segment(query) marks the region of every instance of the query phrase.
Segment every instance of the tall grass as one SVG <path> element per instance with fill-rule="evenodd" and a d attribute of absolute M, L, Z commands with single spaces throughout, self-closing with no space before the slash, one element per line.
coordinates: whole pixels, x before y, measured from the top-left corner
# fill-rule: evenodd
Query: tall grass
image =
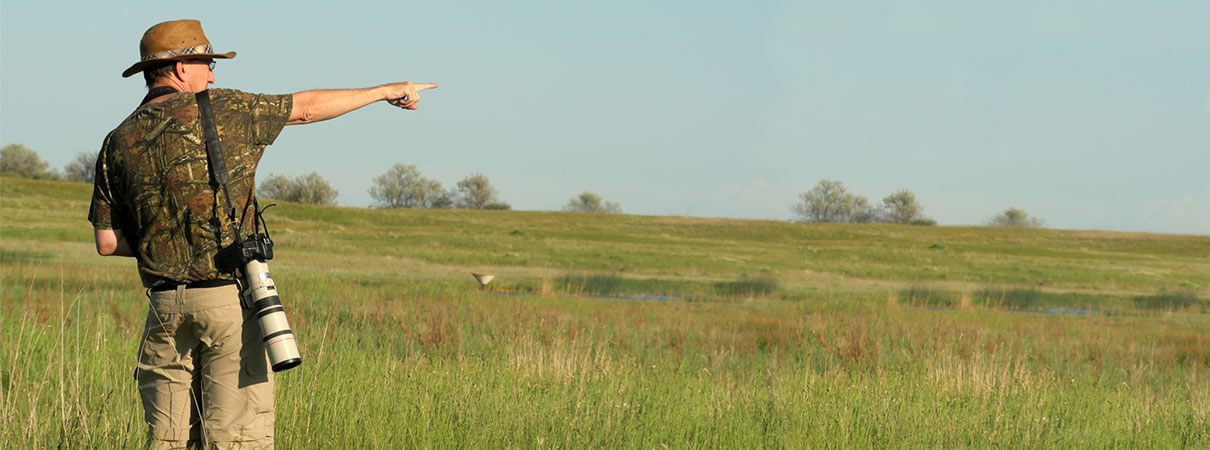
<path fill-rule="evenodd" d="M 571 293 L 579 293 L 595 295 L 613 295 L 620 294 L 623 284 L 623 280 L 619 275 L 613 274 L 569 274 L 559 277 L 558 282 L 559 286 L 566 292 Z"/>
<path fill-rule="evenodd" d="M 913 306 L 944 307 L 951 307 L 958 306 L 960 298 L 958 293 L 946 290 L 928 286 L 913 286 L 900 291 L 900 301 L 904 301 Z"/>
<path fill-rule="evenodd" d="M 980 291 L 976 295 L 981 304 L 992 307 L 998 308 L 1029 309 L 1037 307 L 1042 304 L 1043 294 L 1038 288 L 1013 288 L 1011 289 L 985 289 Z"/>
<path fill-rule="evenodd" d="M 1202 446 L 1210 441 L 1210 348 L 1205 315 L 1082 317 L 1014 315 L 1009 313 L 883 309 L 874 299 L 837 298 L 866 307 L 842 310 L 822 302 L 634 302 L 592 298 L 492 296 L 478 292 L 471 286 L 439 281 L 372 284 L 330 282 L 323 277 L 283 274 L 280 282 L 306 363 L 278 376 L 278 444 L 288 447 L 324 447 L 337 440 L 352 446 L 587 446 L 604 447 L 715 446 L 1013 446 Z M 141 416 L 130 372 L 143 305 L 86 277 L 27 268 L 24 287 L 36 296 L 6 303 L 0 329 L 4 333 L 2 441 L 46 445 L 135 446 L 142 440 Z M 70 292 L 99 291 L 72 298 Z"/>
<path fill-rule="evenodd" d="M 303 354 L 303 366 L 277 375 L 277 443 L 284 448 L 371 447 L 1157 447 L 1210 447 L 1210 316 L 1183 299 L 1201 300 L 1210 289 L 1204 252 L 1210 238 L 1032 230 L 810 225 L 720 220 L 518 212 L 370 211 L 286 205 L 274 229 L 280 252 L 271 265 Z M 131 373 L 146 306 L 131 261 L 95 257 L 81 215 L 87 204 L 87 189 L 60 183 L 5 180 L 0 191 L 0 448 L 83 447 L 138 447 L 145 431 Z M 1065 304 L 1116 309 L 1114 315 L 1062 316 L 967 308 L 937 310 L 898 307 L 960 305 L 969 301 L 1029 310 Z M 589 292 L 610 294 L 691 293 L 693 300 L 649 302 L 565 295 Z M 501 286 L 536 294 L 522 297 L 480 291 L 469 271 L 497 272 Z M 1187 290 L 1191 296 L 1164 297 L 1162 313 L 1133 298 L 1158 298 L 1166 285 Z"/>

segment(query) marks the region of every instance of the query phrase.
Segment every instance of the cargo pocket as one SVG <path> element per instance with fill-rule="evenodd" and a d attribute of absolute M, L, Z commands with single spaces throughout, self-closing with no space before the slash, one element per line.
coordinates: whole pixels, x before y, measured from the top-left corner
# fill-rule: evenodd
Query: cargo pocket
<path fill-rule="evenodd" d="M 253 441 L 267 437 L 271 439 L 273 435 L 275 419 L 274 404 L 274 380 L 268 366 L 267 357 L 263 352 L 256 357 L 246 358 L 247 363 L 241 371 L 241 390 L 245 396 L 247 407 L 251 417 L 244 429 L 245 436 Z"/>
<path fill-rule="evenodd" d="M 268 359 L 260 333 L 259 327 L 251 310 L 244 309 L 243 337 L 243 345 L 240 353 L 241 367 L 239 386 L 245 394 L 249 408 L 258 415 L 269 414 L 269 424 L 272 424 L 273 402 L 273 381 Z"/>
<path fill-rule="evenodd" d="M 241 375 L 241 390 L 245 391 L 249 407 L 259 413 L 273 411 L 273 383 L 272 376 L 269 371 L 266 358 L 262 355 L 260 364 L 249 364 Z"/>

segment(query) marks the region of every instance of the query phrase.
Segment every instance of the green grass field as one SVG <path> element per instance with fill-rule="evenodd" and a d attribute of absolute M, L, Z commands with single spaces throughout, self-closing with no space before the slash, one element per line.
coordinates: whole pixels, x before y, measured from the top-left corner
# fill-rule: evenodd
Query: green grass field
<path fill-rule="evenodd" d="M 278 248 L 272 267 L 303 354 L 303 366 L 277 375 L 277 442 L 284 448 L 379 447 L 1038 447 L 1210 448 L 1210 236 L 970 227 L 803 224 L 769 221 L 512 211 L 374 210 L 282 204 L 266 213 Z M 96 257 L 86 216 L 90 185 L 2 178 L 0 187 L 0 447 L 137 447 L 144 439 L 142 412 L 131 374 L 146 307 L 132 259 Z M 494 272 L 498 280 L 481 290 L 469 273 Z M 623 298 L 636 295 L 675 297 L 656 300 Z"/>

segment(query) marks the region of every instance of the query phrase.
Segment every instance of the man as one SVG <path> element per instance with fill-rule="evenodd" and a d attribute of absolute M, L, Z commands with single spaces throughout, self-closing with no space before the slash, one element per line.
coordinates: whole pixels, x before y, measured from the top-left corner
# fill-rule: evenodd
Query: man
<path fill-rule="evenodd" d="M 143 71 L 149 91 L 142 104 L 105 138 L 98 160 L 89 219 L 94 226 L 97 251 L 100 255 L 135 257 L 143 285 L 148 288 L 149 310 L 139 351 L 136 375 L 152 447 L 182 447 L 187 445 L 265 447 L 273 446 L 273 383 L 255 316 L 241 307 L 234 275 L 219 268 L 215 259 L 218 249 L 235 241 L 226 213 L 227 198 L 212 184 L 203 128 L 194 94 L 214 83 L 214 60 L 235 58 L 235 52 L 215 53 L 197 20 L 179 20 L 161 23 L 149 28 L 140 41 L 140 60 L 124 71 L 123 78 Z M 438 87 L 434 84 L 403 82 L 362 89 L 305 91 L 289 95 L 262 95 L 218 88 L 209 92 L 229 178 L 227 186 L 243 237 L 252 233 L 254 175 L 264 148 L 273 142 L 284 126 L 328 120 L 382 99 L 404 109 L 416 110 L 420 91 Z"/>

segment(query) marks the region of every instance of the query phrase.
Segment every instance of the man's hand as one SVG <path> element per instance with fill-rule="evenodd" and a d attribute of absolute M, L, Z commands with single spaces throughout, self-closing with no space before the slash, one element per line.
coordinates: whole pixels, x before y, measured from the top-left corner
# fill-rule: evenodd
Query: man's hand
<path fill-rule="evenodd" d="M 419 91 L 436 88 L 437 83 L 421 83 L 403 82 L 382 85 L 368 88 L 356 89 L 316 90 L 303 91 L 293 94 L 293 106 L 286 125 L 313 123 L 337 117 L 375 102 L 385 100 L 399 107 L 412 110 L 418 109 L 417 104 L 420 100 Z"/>
<path fill-rule="evenodd" d="M 420 101 L 419 91 L 436 88 L 438 87 L 438 83 L 421 83 L 403 82 L 384 85 L 387 90 L 386 97 L 387 101 L 394 105 L 405 109 L 414 110 L 418 109 L 417 103 Z"/>

